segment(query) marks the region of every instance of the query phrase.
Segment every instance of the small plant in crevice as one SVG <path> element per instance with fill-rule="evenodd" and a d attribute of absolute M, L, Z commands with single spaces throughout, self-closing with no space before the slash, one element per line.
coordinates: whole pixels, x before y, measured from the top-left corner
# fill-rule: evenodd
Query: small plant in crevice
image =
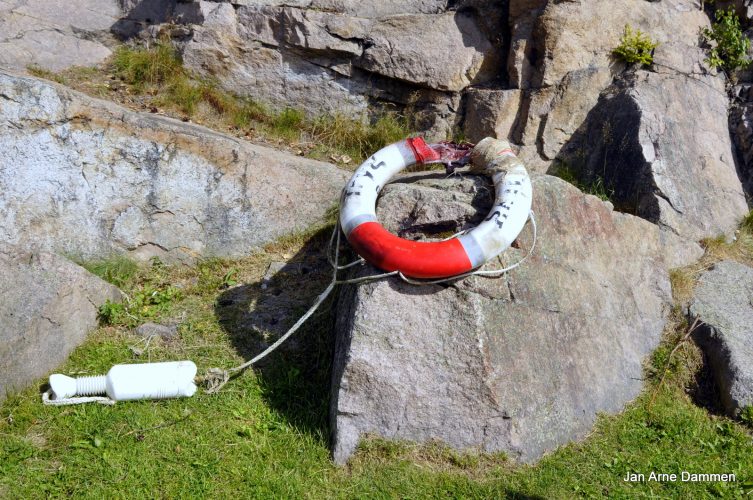
<path fill-rule="evenodd" d="M 636 63 L 645 66 L 650 66 L 653 62 L 653 51 L 658 46 L 658 42 L 653 41 L 650 37 L 638 29 L 634 30 L 629 24 L 626 24 L 619 45 L 611 52 L 614 56 L 630 64 Z"/>
<path fill-rule="evenodd" d="M 732 8 L 725 10 L 718 10 L 715 15 L 715 21 L 710 28 L 703 29 L 702 33 L 705 41 L 711 45 L 707 62 L 711 67 L 722 69 L 728 73 L 748 66 L 751 61 L 748 55 L 748 51 L 750 47 L 750 41 L 745 35 L 740 24 L 739 18 Z"/>
<path fill-rule="evenodd" d="M 571 167 L 565 162 L 559 161 L 557 165 L 551 172 L 553 175 L 573 185 L 583 192 L 597 197 L 603 201 L 611 201 L 614 194 L 614 189 L 606 185 L 603 177 L 597 175 L 591 182 L 583 182 Z"/>

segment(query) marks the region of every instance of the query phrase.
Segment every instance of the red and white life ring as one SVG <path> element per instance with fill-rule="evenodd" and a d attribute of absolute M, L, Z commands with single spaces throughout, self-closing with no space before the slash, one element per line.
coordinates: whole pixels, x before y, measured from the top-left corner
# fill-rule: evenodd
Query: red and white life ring
<path fill-rule="evenodd" d="M 377 221 L 375 206 L 379 192 L 392 177 L 409 165 L 436 162 L 440 155 L 420 138 L 412 138 L 385 147 L 366 160 L 356 171 L 344 189 L 341 202 L 340 224 L 349 242 L 358 254 L 369 262 L 386 271 L 399 271 L 407 276 L 417 278 L 445 278 L 465 273 L 482 265 L 509 247 L 524 227 L 530 213 L 532 200 L 532 187 L 527 171 L 511 150 L 509 143 L 489 138 L 482 140 L 473 150 L 471 172 L 491 175 L 495 188 L 495 201 L 487 217 L 478 226 L 459 236 L 445 241 L 431 242 L 418 242 L 397 237 L 382 227 Z"/>

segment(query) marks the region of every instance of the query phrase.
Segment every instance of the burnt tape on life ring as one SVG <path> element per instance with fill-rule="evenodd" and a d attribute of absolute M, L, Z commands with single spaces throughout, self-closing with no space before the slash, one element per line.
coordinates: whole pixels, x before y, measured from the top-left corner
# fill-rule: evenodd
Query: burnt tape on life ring
<path fill-rule="evenodd" d="M 445 278 L 465 273 L 482 265 L 509 247 L 524 227 L 531 210 L 532 196 L 532 185 L 526 169 L 514 154 L 507 142 L 489 138 L 484 139 L 476 145 L 471 153 L 471 172 L 490 175 L 495 187 L 495 201 L 487 217 L 477 226 L 461 235 L 445 241 L 429 242 L 412 241 L 401 238 L 384 229 L 377 220 L 375 206 L 380 191 L 391 178 L 409 165 L 436 162 L 441 156 L 420 138 L 411 138 L 385 147 L 369 158 L 356 170 L 343 191 L 341 201 L 340 224 L 350 244 L 361 257 L 385 271 L 399 271 L 407 276 L 417 278 Z"/>

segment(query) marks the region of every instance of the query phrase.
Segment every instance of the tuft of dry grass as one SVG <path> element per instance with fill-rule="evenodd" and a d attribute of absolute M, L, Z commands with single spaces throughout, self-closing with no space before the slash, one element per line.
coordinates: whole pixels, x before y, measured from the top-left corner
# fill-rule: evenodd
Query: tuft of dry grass
<path fill-rule="evenodd" d="M 752 211 L 742 219 L 738 230 L 733 241 L 729 241 L 723 236 L 704 239 L 701 243 L 705 251 L 703 256 L 696 262 L 686 267 L 670 270 L 670 280 L 672 285 L 673 297 L 676 304 L 686 304 L 692 297 L 694 289 L 701 274 L 710 269 L 717 263 L 724 260 L 732 260 L 753 267 L 753 211 Z"/>

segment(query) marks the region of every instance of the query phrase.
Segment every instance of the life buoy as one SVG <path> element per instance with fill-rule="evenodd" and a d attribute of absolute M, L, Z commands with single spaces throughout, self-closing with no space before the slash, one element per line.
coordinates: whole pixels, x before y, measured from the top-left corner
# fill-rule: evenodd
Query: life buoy
<path fill-rule="evenodd" d="M 527 171 L 511 150 L 509 143 L 489 138 L 484 139 L 476 145 L 471 153 L 471 172 L 490 175 L 495 187 L 495 202 L 488 215 L 478 226 L 459 236 L 445 241 L 431 242 L 418 242 L 397 237 L 378 224 L 375 208 L 379 192 L 392 177 L 409 165 L 429 163 L 440 160 L 440 155 L 420 138 L 411 138 L 385 147 L 360 165 L 343 190 L 341 201 L 340 224 L 350 244 L 361 257 L 385 271 L 399 271 L 407 276 L 417 278 L 445 278 L 465 273 L 482 265 L 509 247 L 524 227 L 530 213 L 532 200 L 532 186 Z"/>

